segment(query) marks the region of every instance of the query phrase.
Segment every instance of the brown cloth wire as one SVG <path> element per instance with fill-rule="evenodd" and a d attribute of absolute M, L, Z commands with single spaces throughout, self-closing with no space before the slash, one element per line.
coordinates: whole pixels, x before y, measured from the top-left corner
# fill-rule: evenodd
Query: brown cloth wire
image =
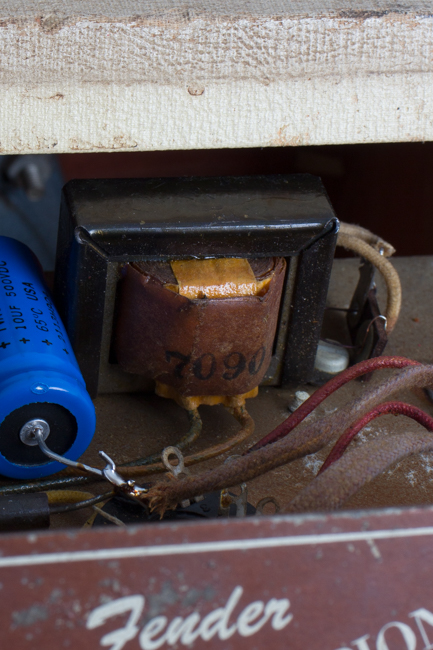
<path fill-rule="evenodd" d="M 348 426 L 376 405 L 399 390 L 417 388 L 433 385 L 433 366 L 416 366 L 401 371 L 389 380 L 367 391 L 363 396 L 352 401 L 338 412 L 324 417 L 319 420 L 264 448 L 233 460 L 230 464 L 220 466 L 212 470 L 166 484 L 159 483 L 152 487 L 146 497 L 151 507 L 162 514 L 167 509 L 173 508 L 182 500 L 201 494 L 230 487 L 255 478 L 267 472 L 297 459 L 318 451 L 346 430 Z"/>

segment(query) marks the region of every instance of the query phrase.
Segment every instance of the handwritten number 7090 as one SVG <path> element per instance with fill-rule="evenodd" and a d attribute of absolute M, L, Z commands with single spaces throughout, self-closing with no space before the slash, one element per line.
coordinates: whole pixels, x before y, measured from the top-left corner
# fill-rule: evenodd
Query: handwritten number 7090
<path fill-rule="evenodd" d="M 185 355 L 177 351 L 165 351 L 166 362 L 178 361 L 174 366 L 173 373 L 176 378 L 184 379 L 184 372 L 188 365 L 192 363 L 192 371 L 195 377 L 200 380 L 207 380 L 213 377 L 219 368 L 219 364 L 214 354 L 208 352 L 203 354 L 196 359 L 192 359 L 190 355 Z M 263 345 L 247 360 L 246 356 L 240 352 L 235 351 L 224 357 L 222 361 L 225 370 L 222 373 L 222 378 L 229 381 L 236 379 L 240 374 L 247 370 L 250 375 L 256 375 L 260 370 L 262 366 L 266 355 L 266 351 Z"/>

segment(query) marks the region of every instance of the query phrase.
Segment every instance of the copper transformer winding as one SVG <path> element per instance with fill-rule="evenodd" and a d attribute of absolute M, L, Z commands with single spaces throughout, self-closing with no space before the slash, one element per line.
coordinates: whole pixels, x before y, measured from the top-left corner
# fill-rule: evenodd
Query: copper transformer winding
<path fill-rule="evenodd" d="M 272 355 L 286 268 L 285 258 L 204 258 L 161 262 L 138 262 L 124 265 L 120 291 L 114 345 L 118 363 L 124 371 L 155 380 L 157 394 L 174 400 L 188 411 L 191 429 L 178 443 L 179 448 L 187 449 L 200 436 L 201 422 L 197 409 L 200 404 L 224 404 L 242 426 L 234 437 L 204 450 L 188 454 L 184 459 L 186 467 L 223 454 L 248 438 L 254 430 L 254 423 L 244 408 L 245 398 L 255 396 L 268 368 Z M 328 395 L 352 378 L 383 367 L 406 368 L 420 362 L 395 357 L 380 357 L 359 363 L 328 382 L 283 423 L 248 450 L 248 454 L 213 469 L 175 481 L 156 483 L 141 497 L 162 516 L 165 510 L 174 508 L 183 499 L 207 492 L 224 489 L 252 479 L 291 461 L 317 451 L 341 434 L 338 451 L 323 467 L 319 476 L 285 507 L 285 511 L 292 512 L 338 507 L 362 485 L 398 459 L 433 447 L 431 436 L 418 434 L 374 443 L 372 462 L 367 449 L 344 450 L 362 423 L 392 407 L 396 412 L 420 417 L 430 434 L 433 426 L 428 415 L 407 404 L 379 402 L 401 388 L 431 385 L 432 367 L 426 366 L 404 370 L 391 380 L 371 390 L 335 414 L 323 417 L 300 430 L 292 431 Z M 388 296 L 387 318 L 390 330 L 398 316 L 401 294 L 398 277 L 384 258 L 393 252 L 392 247 L 367 231 L 343 224 L 338 243 L 361 254 L 368 246 L 368 259 L 379 268 L 387 280 Z M 122 478 L 141 477 L 166 470 L 157 454 L 125 463 L 122 469 Z M 58 479 L 4 489 L 22 492 L 63 485 L 68 487 L 93 480 L 76 469 L 69 469 Z M 101 495 L 67 508 L 72 509 L 101 500 L 106 495 Z M 357 235 L 356 247 L 351 241 Z"/>
<path fill-rule="evenodd" d="M 173 398 L 185 408 L 195 408 L 202 403 L 223 403 L 228 406 L 240 406 L 246 397 L 254 397 L 269 365 L 277 324 L 286 266 L 284 258 L 263 258 L 255 260 L 232 259 L 192 260 L 170 263 L 158 262 L 145 262 L 126 265 L 124 269 L 115 344 L 116 357 L 123 370 L 146 376 L 156 381 L 158 394 Z"/>

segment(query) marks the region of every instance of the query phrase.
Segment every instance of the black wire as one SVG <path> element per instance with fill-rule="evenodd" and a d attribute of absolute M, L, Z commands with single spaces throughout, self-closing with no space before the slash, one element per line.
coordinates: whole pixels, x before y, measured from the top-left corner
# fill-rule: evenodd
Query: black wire
<path fill-rule="evenodd" d="M 98 495 L 90 499 L 84 500 L 77 503 L 73 503 L 71 504 L 50 506 L 50 515 L 64 513 L 78 510 L 87 507 L 94 505 L 100 502 L 108 499 L 115 495 L 115 491 L 110 491 L 105 493 Z"/>
<path fill-rule="evenodd" d="M 89 476 L 78 476 L 74 477 L 55 478 L 28 483 L 23 483 L 16 485 L 8 485 L 0 488 L 0 495 L 5 496 L 13 494 L 22 494 L 48 490 L 63 487 L 71 488 L 76 486 L 95 482 L 96 478 Z"/>
<path fill-rule="evenodd" d="M 72 476 L 61 478 L 51 478 L 39 481 L 23 483 L 16 485 L 11 485 L 0 487 L 0 496 L 5 496 L 13 494 L 21 494 L 42 491 L 64 487 L 69 488 L 92 483 L 98 480 L 95 476 L 86 475 L 88 476 Z M 190 430 L 175 444 L 179 449 L 184 450 L 197 439 L 201 432 L 202 426 L 202 422 L 197 409 L 187 411 L 190 424 Z M 145 466 L 161 459 L 162 451 L 155 454 L 119 465 L 119 467 L 124 467 L 141 465 Z"/>

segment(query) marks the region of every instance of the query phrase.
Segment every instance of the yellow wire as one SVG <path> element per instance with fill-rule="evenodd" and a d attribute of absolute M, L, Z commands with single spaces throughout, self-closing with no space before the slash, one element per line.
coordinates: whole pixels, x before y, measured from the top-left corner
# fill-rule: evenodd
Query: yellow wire
<path fill-rule="evenodd" d="M 46 492 L 48 499 L 49 505 L 57 505 L 65 503 L 78 503 L 82 501 L 94 498 L 94 494 L 89 492 L 74 490 L 53 490 Z"/>

